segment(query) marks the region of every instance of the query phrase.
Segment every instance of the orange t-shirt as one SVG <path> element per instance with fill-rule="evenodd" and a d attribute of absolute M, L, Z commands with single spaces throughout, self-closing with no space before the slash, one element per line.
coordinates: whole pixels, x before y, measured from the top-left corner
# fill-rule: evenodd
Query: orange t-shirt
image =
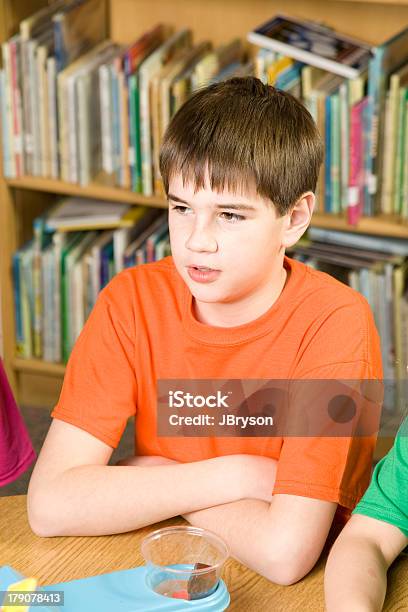
<path fill-rule="evenodd" d="M 274 493 L 300 495 L 339 503 L 338 515 L 348 516 L 367 488 L 370 479 L 375 438 L 326 437 L 158 437 L 157 432 L 157 381 L 161 379 L 382 379 L 380 343 L 369 305 L 360 294 L 328 275 L 287 257 L 283 261 L 288 274 L 284 289 L 270 309 L 256 320 L 236 327 L 223 328 L 202 324 L 194 317 L 191 293 L 175 268 L 172 257 L 128 269 L 116 276 L 100 294 L 70 357 L 59 401 L 51 415 L 85 430 L 112 447 L 117 447 L 129 417 L 135 415 L 135 446 L 137 455 L 161 455 L 183 462 L 191 462 L 228 454 L 264 455 L 279 460 Z"/>

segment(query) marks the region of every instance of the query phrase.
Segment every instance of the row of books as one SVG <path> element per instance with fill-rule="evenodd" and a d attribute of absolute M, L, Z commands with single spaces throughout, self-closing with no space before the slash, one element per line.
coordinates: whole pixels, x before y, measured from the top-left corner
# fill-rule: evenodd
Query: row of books
<path fill-rule="evenodd" d="M 127 206 L 111 202 L 112 214 L 107 209 L 107 203 L 102 203 L 106 208 L 102 213 L 97 201 L 91 204 L 79 199 L 68 198 L 33 222 L 33 239 L 24 244 L 13 256 L 13 280 L 14 284 L 17 355 L 23 358 L 40 358 L 50 362 L 66 362 L 74 344 L 101 290 L 115 274 L 128 267 L 157 260 L 170 254 L 167 215 L 166 211 L 149 207 L 132 207 L 129 211 Z M 88 207 L 88 214 L 83 213 Z"/>
<path fill-rule="evenodd" d="M 292 256 L 317 269 L 328 273 L 361 293 L 367 300 L 372 310 L 381 341 L 384 380 L 401 380 L 407 377 L 408 355 L 408 288 L 407 283 L 408 259 L 408 242 L 403 240 L 342 232 L 317 228 L 309 228 L 307 238 L 300 241 L 294 248 Z"/>
<path fill-rule="evenodd" d="M 325 143 L 325 157 L 317 189 L 318 210 L 325 213 L 346 214 L 350 224 L 356 224 L 362 215 L 394 214 L 408 220 L 408 27 L 377 47 L 372 47 L 339 34 L 320 25 L 287 17 L 278 16 L 250 33 L 247 38 L 252 42 L 261 45 L 256 63 L 256 75 L 264 81 L 300 96 L 314 118 Z"/>
<path fill-rule="evenodd" d="M 61 3 L 56 3 L 20 23 L 20 32 L 2 45 L 4 70 L 0 74 L 0 85 L 2 94 L 4 173 L 7 177 L 17 177 L 26 174 L 55 178 L 85 185 L 97 175 L 113 184 L 148 195 L 160 192 L 160 177 L 158 169 L 158 154 L 161 138 L 171 117 L 193 91 L 212 80 L 222 80 L 234 75 L 253 74 L 253 63 L 245 59 L 241 42 L 237 40 L 215 49 L 209 40 L 195 44 L 190 29 L 176 31 L 160 23 L 129 45 L 120 45 L 106 38 L 106 18 L 103 0 L 72 0 L 65 3 L 61 14 Z M 64 26 L 64 54 L 57 50 L 57 37 L 62 19 Z M 89 33 L 86 24 L 96 14 L 98 24 L 105 23 L 95 32 L 94 22 Z"/>

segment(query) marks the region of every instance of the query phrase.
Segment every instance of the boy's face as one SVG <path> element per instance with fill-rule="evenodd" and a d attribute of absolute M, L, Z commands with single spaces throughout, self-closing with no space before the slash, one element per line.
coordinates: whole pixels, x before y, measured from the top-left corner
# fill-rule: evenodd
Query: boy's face
<path fill-rule="evenodd" d="M 282 280 L 282 266 L 284 251 L 282 240 L 285 224 L 285 217 L 278 217 L 274 206 L 251 189 L 245 194 L 236 194 L 226 191 L 220 193 L 211 190 L 207 177 L 204 188 L 195 193 L 193 184 L 183 185 L 182 176 L 177 174 L 170 180 L 168 197 L 169 205 L 169 226 L 172 255 L 176 268 L 198 303 L 224 304 L 241 303 L 248 315 L 253 302 L 258 310 L 264 299 L 269 300 L 274 288 Z M 210 272 L 198 271 L 196 267 L 211 268 Z"/>

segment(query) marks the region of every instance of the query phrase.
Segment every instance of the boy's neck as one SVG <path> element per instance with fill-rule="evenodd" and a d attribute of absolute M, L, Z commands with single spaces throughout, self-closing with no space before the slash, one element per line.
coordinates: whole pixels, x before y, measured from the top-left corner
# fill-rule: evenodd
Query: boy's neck
<path fill-rule="evenodd" d="M 288 275 L 286 269 L 282 267 L 279 272 L 279 276 L 277 280 L 262 288 L 256 294 L 252 294 L 238 302 L 226 303 L 213 303 L 199 302 L 193 296 L 193 310 L 195 318 L 200 322 L 210 326 L 226 328 L 240 326 L 255 320 L 267 312 L 277 300 L 282 292 L 288 279 Z"/>

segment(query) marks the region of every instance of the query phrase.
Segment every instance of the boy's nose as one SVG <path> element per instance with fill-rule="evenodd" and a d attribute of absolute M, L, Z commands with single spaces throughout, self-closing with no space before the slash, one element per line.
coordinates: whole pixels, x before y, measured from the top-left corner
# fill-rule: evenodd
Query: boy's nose
<path fill-rule="evenodd" d="M 196 225 L 193 229 L 186 243 L 186 248 L 193 251 L 202 252 L 216 252 L 218 247 L 217 242 L 213 234 L 209 228 L 202 225 Z"/>

